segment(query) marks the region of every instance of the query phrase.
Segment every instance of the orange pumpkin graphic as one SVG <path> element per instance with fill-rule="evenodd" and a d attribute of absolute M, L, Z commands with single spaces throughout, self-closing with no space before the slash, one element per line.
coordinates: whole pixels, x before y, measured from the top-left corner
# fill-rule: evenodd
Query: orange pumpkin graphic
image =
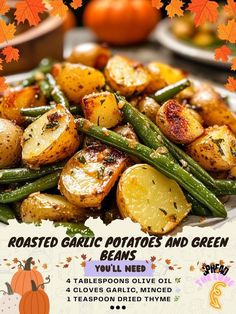
<path fill-rule="evenodd" d="M 20 311 L 20 314 L 49 314 L 50 308 L 49 299 L 45 291 L 41 289 L 40 291 L 40 289 L 43 285 L 44 284 L 37 286 L 34 280 L 31 280 L 31 291 L 26 292 L 21 299 L 19 307 Z"/>
<path fill-rule="evenodd" d="M 19 294 L 22 296 L 27 292 L 32 290 L 32 286 L 31 281 L 33 280 L 38 287 L 40 285 L 39 289 L 43 290 L 43 286 L 41 286 L 43 282 L 43 278 L 40 272 L 36 271 L 38 270 L 31 269 L 32 257 L 31 257 L 26 260 L 25 265 L 23 268 L 19 268 L 17 272 L 13 275 L 13 277 L 11 281 L 11 286 L 14 292 Z"/>

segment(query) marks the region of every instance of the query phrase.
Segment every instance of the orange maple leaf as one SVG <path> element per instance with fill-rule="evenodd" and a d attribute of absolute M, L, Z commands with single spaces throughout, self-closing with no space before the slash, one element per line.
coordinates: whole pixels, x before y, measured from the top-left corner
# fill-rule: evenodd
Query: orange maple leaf
<path fill-rule="evenodd" d="M 62 0 L 50 0 L 49 3 L 51 7 L 51 9 L 50 14 L 54 16 L 58 16 L 63 17 L 65 16 L 68 10 L 68 7 L 64 4 Z"/>
<path fill-rule="evenodd" d="M 231 43 L 236 43 L 236 21 L 233 19 L 227 21 L 227 24 L 220 24 L 218 27 L 218 37 L 223 40 L 229 41 Z"/>
<path fill-rule="evenodd" d="M 159 0 L 152 0 L 152 6 L 158 9 L 160 9 L 163 5 L 163 3 Z"/>
<path fill-rule="evenodd" d="M 82 0 L 72 0 L 74 1 L 70 4 L 72 8 L 76 10 L 77 9 L 82 6 Z"/>
<path fill-rule="evenodd" d="M 165 261 L 167 265 L 170 265 L 171 261 L 170 259 L 166 259 Z"/>
<path fill-rule="evenodd" d="M 0 43 L 5 42 L 14 38 L 15 33 L 16 29 L 14 24 L 13 23 L 9 24 L 6 24 L 6 22 L 4 20 L 0 19 Z"/>
<path fill-rule="evenodd" d="M 15 17 L 18 23 L 24 23 L 25 20 L 28 20 L 30 26 L 34 26 L 38 24 L 39 24 L 40 20 L 39 14 L 44 12 L 46 9 L 44 5 L 41 0 L 24 0 L 20 1 L 17 1 L 16 6 Z"/>
<path fill-rule="evenodd" d="M 5 61 L 8 63 L 9 63 L 14 60 L 14 61 L 18 61 L 19 59 L 19 50 L 16 48 L 11 47 L 13 46 L 9 46 L 5 47 L 2 51 L 2 53 L 5 57 Z"/>
<path fill-rule="evenodd" d="M 4 59 L 0 58 L 0 72 L 3 68 L 2 64 L 3 60 Z"/>
<path fill-rule="evenodd" d="M 215 50 L 215 60 L 220 61 L 220 60 L 224 62 L 227 62 L 230 55 L 231 55 L 232 51 L 232 50 L 225 45 L 222 45 L 222 46 L 216 49 Z"/>
<path fill-rule="evenodd" d="M 181 7 L 183 6 L 183 2 L 180 0 L 171 0 L 171 2 L 166 6 L 166 10 L 169 17 L 171 18 L 175 16 L 175 15 L 179 16 L 183 16 L 183 12 L 184 12 L 182 8 Z"/>
<path fill-rule="evenodd" d="M 231 70 L 236 71 L 236 58 L 235 56 L 232 60 L 232 63 Z"/>
<path fill-rule="evenodd" d="M 225 86 L 229 91 L 234 92 L 236 89 L 236 79 L 234 77 L 230 76 L 228 78 L 227 84 L 226 82 Z"/>
<path fill-rule="evenodd" d="M 6 3 L 7 0 L 1 0 L 0 5 L 0 15 L 5 15 L 10 9 L 10 8 Z"/>
<path fill-rule="evenodd" d="M 227 0 L 227 4 L 224 6 L 224 10 L 225 14 L 229 17 L 235 17 L 236 15 L 236 2 L 233 0 Z"/>
<path fill-rule="evenodd" d="M 151 269 L 155 270 L 156 269 L 156 265 L 153 263 L 152 262 Z"/>
<path fill-rule="evenodd" d="M 195 14 L 194 21 L 195 25 L 198 26 L 202 25 L 203 24 L 207 21 L 214 23 L 217 19 L 218 15 L 218 11 L 217 9 L 219 5 L 218 3 L 214 1 L 204 0 L 192 0 L 187 9 L 190 11 Z"/>

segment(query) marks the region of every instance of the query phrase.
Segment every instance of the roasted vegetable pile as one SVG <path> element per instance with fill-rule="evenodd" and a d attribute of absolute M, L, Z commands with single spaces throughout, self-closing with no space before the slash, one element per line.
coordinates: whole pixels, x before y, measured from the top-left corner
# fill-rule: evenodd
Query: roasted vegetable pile
<path fill-rule="evenodd" d="M 227 218 L 227 211 L 218 196 L 236 194 L 235 170 L 236 166 L 236 116 L 229 108 L 225 100 L 209 85 L 190 82 L 183 71 L 158 62 L 152 62 L 146 66 L 120 55 L 112 55 L 108 48 L 93 44 L 75 47 L 68 59 L 62 63 L 43 62 L 28 79 L 13 86 L 2 95 L 0 109 L 0 219 L 4 224 L 14 217 L 23 223 L 39 223 L 43 220 L 51 220 L 56 224 L 68 227 L 68 234 L 80 233 L 85 236 L 93 236 L 93 232 L 83 225 L 88 217 L 101 217 L 106 224 L 115 219 L 129 217 L 135 222 L 139 222 L 143 231 L 158 235 L 170 232 L 189 214 Z"/>

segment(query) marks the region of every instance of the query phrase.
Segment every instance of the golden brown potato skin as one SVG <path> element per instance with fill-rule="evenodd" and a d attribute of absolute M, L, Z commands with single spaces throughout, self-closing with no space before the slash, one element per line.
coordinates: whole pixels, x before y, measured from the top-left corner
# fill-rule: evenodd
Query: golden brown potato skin
<path fill-rule="evenodd" d="M 22 203 L 20 209 L 20 214 L 23 222 L 29 223 L 32 222 L 39 222 L 42 220 L 49 220 L 57 222 L 70 221 L 84 221 L 89 216 L 90 212 L 86 209 L 80 208 L 68 202 L 64 197 L 60 195 L 56 195 L 46 194 L 38 192 L 39 193 L 34 193 L 28 196 Z"/>
<path fill-rule="evenodd" d="M 21 115 L 20 110 L 23 108 L 36 107 L 46 105 L 46 101 L 44 96 L 40 93 L 39 88 L 36 86 L 31 86 L 20 89 L 19 88 L 14 90 L 11 89 L 5 92 L 4 96 L 1 103 L 0 112 L 2 117 L 16 122 L 19 125 L 23 125 L 25 120 L 23 116 Z"/>
<path fill-rule="evenodd" d="M 158 90 L 165 87 L 167 84 L 166 80 L 164 78 L 161 74 L 161 71 L 158 65 L 160 64 L 156 62 L 150 62 L 146 67 L 151 77 L 151 79 L 145 91 L 147 94 L 151 94 L 154 93 Z"/>
<path fill-rule="evenodd" d="M 56 162 L 64 159 L 73 155 L 79 146 L 80 144 L 80 139 L 78 135 L 74 118 L 68 110 L 61 105 L 57 105 L 55 109 L 52 109 L 44 114 L 32 123 L 24 130 L 23 139 L 22 161 L 30 167 L 37 167 L 41 165 Z"/>
<path fill-rule="evenodd" d="M 20 159 L 21 155 L 21 141 L 23 133 L 22 129 L 9 120 L 0 118 L 0 169 L 12 167 L 17 164 Z"/>
<path fill-rule="evenodd" d="M 122 120 L 122 116 L 120 111 L 118 105 L 116 98 L 113 93 L 107 92 L 103 92 L 99 93 L 95 93 L 87 95 L 83 98 L 82 102 L 82 106 L 85 118 L 89 120 L 89 121 L 102 127 L 110 128 L 114 127 L 119 124 Z"/>
<path fill-rule="evenodd" d="M 81 150 L 68 161 L 61 174 L 59 182 L 59 191 L 66 197 L 68 201 L 80 207 L 86 207 L 101 208 L 101 202 L 110 191 L 113 186 L 126 165 L 126 156 L 116 150 L 103 145 L 98 145 L 85 148 Z"/>
<path fill-rule="evenodd" d="M 196 107 L 197 111 L 201 116 L 206 126 L 223 125 L 227 125 L 230 127 L 234 134 L 236 134 L 236 115 L 228 108 L 223 99 L 214 89 L 214 88 L 210 86 L 205 84 L 200 86 L 193 96 L 191 100 L 191 104 Z"/>
<path fill-rule="evenodd" d="M 236 165 L 236 139 L 234 135 L 230 129 L 226 126 L 213 126 L 215 127 L 210 127 L 205 130 L 205 134 L 186 147 L 187 153 L 202 166 L 205 170 L 212 171 L 225 171 L 229 170 Z"/>
<path fill-rule="evenodd" d="M 57 73 L 56 79 L 58 84 L 61 88 L 70 101 L 77 103 L 79 103 L 84 96 L 89 94 L 100 90 L 105 84 L 105 79 L 103 74 L 99 71 L 91 67 L 86 66 L 81 64 L 64 63 L 61 67 L 54 68 L 54 74 Z"/>
<path fill-rule="evenodd" d="M 191 143 L 193 141 L 204 133 L 204 129 L 197 119 L 193 116 L 190 110 L 183 105 L 172 99 L 163 104 L 159 110 L 156 118 L 156 122 L 162 131 L 168 138 L 176 143 L 185 144 Z"/>
<path fill-rule="evenodd" d="M 160 108 L 160 106 L 153 98 L 146 96 L 144 96 L 138 101 L 137 108 L 140 112 L 146 115 L 150 120 L 154 122 L 156 121 L 156 117 L 158 112 Z"/>
<path fill-rule="evenodd" d="M 120 92 L 124 96 L 128 96 L 140 94 L 149 84 L 151 79 L 150 75 L 146 69 L 140 64 L 123 56 L 116 55 L 110 58 L 105 69 L 105 76 L 108 83 L 113 89 Z"/>
<path fill-rule="evenodd" d="M 92 67 L 99 69 L 103 69 L 106 65 L 108 61 L 111 56 L 111 52 L 106 46 L 97 44 L 95 43 L 83 43 L 74 47 L 70 55 L 67 59 L 68 62 L 73 63 L 79 63 Z"/>

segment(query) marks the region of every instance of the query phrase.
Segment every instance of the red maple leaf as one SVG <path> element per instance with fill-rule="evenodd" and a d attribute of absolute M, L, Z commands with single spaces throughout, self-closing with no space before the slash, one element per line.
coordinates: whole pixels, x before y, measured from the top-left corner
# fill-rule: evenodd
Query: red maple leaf
<path fill-rule="evenodd" d="M 195 14 L 194 21 L 195 25 L 198 26 L 202 25 L 203 24 L 208 21 L 214 23 L 217 19 L 218 15 L 218 11 L 217 9 L 219 5 L 218 3 L 214 1 L 204 0 L 192 0 L 187 9 L 191 11 L 191 12 Z"/>
<path fill-rule="evenodd" d="M 234 92 L 236 89 L 236 79 L 234 77 L 230 76 L 228 78 L 227 84 L 226 82 L 225 86 L 229 91 Z"/>
<path fill-rule="evenodd" d="M 14 61 L 18 61 L 19 59 L 19 50 L 16 48 L 11 47 L 13 46 L 9 46 L 5 47 L 2 51 L 2 53 L 5 57 L 5 61 L 8 63 L 9 63 L 14 60 Z"/>
<path fill-rule="evenodd" d="M 227 4 L 224 6 L 224 10 L 225 14 L 229 17 L 235 17 L 236 15 L 236 2 L 233 0 L 227 0 Z"/>
<path fill-rule="evenodd" d="M 233 19 L 227 21 L 227 24 L 220 24 L 218 27 L 218 37 L 223 40 L 229 41 L 231 43 L 236 43 L 236 21 Z"/>
<path fill-rule="evenodd" d="M 183 16 L 184 12 L 182 8 L 183 4 L 184 3 L 180 0 L 171 0 L 171 2 L 166 6 L 166 10 L 169 17 L 171 18 L 175 16 L 175 15 L 179 16 Z"/>
<path fill-rule="evenodd" d="M 215 60 L 220 61 L 220 60 L 224 62 L 227 62 L 230 55 L 231 55 L 232 51 L 232 50 L 225 45 L 223 45 L 220 47 L 215 49 Z"/>
<path fill-rule="evenodd" d="M 5 42 L 14 38 L 16 29 L 14 24 L 12 23 L 10 24 L 6 24 L 5 20 L 1 19 L 0 20 L 0 43 Z"/>
<path fill-rule="evenodd" d="M 39 24 L 40 20 L 39 14 L 44 12 L 46 9 L 44 5 L 41 0 L 22 0 L 16 2 L 16 6 L 15 17 L 18 23 L 24 23 L 25 20 L 28 20 L 30 26 L 34 26 L 38 24 Z"/>
<path fill-rule="evenodd" d="M 163 5 L 163 3 L 159 0 L 152 0 L 152 6 L 156 8 L 156 9 L 160 9 Z"/>
<path fill-rule="evenodd" d="M 86 254 L 82 254 L 81 257 L 83 260 L 86 260 L 87 257 Z"/>
<path fill-rule="evenodd" d="M 10 7 L 6 4 L 7 0 L 1 0 L 0 3 L 0 15 L 5 15 L 10 9 Z"/>
<path fill-rule="evenodd" d="M 0 77 L 0 92 L 1 92 L 7 89 L 8 87 L 8 85 L 5 81 L 5 77 Z"/>
<path fill-rule="evenodd" d="M 73 0 L 71 4 L 70 4 L 72 8 L 76 10 L 77 9 L 82 6 L 82 0 Z"/>
<path fill-rule="evenodd" d="M 235 56 L 232 60 L 232 63 L 231 70 L 236 71 L 236 58 Z"/>
<path fill-rule="evenodd" d="M 154 262 L 156 259 L 155 255 L 154 257 L 153 255 L 150 260 L 152 261 L 150 262 Z"/>

